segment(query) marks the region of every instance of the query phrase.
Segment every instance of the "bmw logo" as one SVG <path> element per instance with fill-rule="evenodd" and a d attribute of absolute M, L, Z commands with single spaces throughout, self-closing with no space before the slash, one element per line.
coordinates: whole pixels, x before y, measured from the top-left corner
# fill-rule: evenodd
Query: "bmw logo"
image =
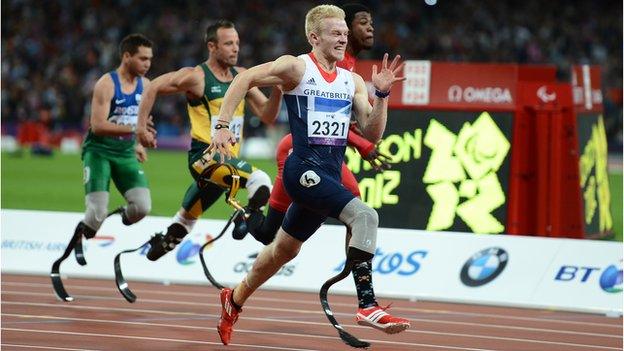
<path fill-rule="evenodd" d="M 462 268 L 460 274 L 460 278 L 463 284 L 470 287 L 476 287 L 484 285 L 492 281 L 503 271 L 507 264 L 508 258 L 508 254 L 504 249 L 497 247 L 492 247 L 480 251 L 469 258 Z"/>

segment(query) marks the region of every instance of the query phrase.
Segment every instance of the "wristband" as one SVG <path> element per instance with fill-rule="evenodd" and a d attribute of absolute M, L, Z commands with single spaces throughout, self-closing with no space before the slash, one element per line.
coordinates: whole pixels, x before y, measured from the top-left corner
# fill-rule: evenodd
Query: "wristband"
<path fill-rule="evenodd" d="M 222 128 L 229 129 L 229 125 L 219 123 L 215 125 L 215 130 L 224 129 Z"/>
<path fill-rule="evenodd" d="M 218 119 L 217 122 L 221 122 L 220 123 L 229 125 L 230 121 L 225 120 L 221 119 Z"/>
<path fill-rule="evenodd" d="M 379 97 L 380 98 L 385 98 L 389 96 L 390 95 L 390 91 L 384 92 L 382 92 L 376 89 L 375 92 L 375 96 Z"/>

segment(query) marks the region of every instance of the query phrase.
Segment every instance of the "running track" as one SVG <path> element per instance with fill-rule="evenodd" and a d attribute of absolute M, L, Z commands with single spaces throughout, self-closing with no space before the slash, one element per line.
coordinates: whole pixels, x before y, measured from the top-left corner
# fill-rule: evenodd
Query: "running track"
<path fill-rule="evenodd" d="M 220 311 L 217 290 L 209 286 L 183 285 L 165 285 L 130 282 L 130 286 L 138 296 L 136 304 L 127 303 L 118 292 L 112 280 L 64 279 L 66 288 L 77 300 L 71 303 L 60 302 L 54 297 L 49 277 L 2 274 L 1 284 L 1 348 L 6 351 L 41 350 L 111 350 L 122 351 L 147 350 L 151 351 L 168 350 L 283 350 L 287 351 L 330 350 L 355 350 L 342 343 L 322 312 L 316 294 L 261 290 L 247 302 L 237 324 L 231 345 L 227 346 L 221 344 L 215 328 Z M 400 334 L 386 335 L 376 330 L 356 325 L 353 321 L 356 299 L 348 296 L 332 296 L 330 290 L 330 303 L 337 318 L 349 333 L 372 343 L 372 350 L 397 350 L 441 351 L 458 350 L 483 351 L 556 351 L 623 350 L 622 319 L 596 315 L 536 310 L 399 300 L 394 301 L 391 311 L 412 320 L 412 328 Z"/>

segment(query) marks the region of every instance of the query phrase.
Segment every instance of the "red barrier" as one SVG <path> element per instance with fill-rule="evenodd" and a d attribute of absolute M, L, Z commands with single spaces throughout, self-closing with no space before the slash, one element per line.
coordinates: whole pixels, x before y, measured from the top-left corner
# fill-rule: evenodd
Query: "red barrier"
<path fill-rule="evenodd" d="M 520 202 L 522 205 L 509 212 L 516 216 L 508 220 L 508 232 L 514 234 L 534 233 L 541 236 L 583 238 L 583 231 L 581 217 L 578 159 L 578 140 L 572 105 L 572 90 L 569 84 L 520 83 L 521 98 L 525 107 L 516 114 L 516 122 L 520 123 L 524 120 L 533 128 L 525 131 L 536 147 L 527 147 L 526 143 L 514 143 L 515 150 L 512 156 L 512 164 L 517 163 L 520 168 L 520 160 L 525 161 L 524 166 L 529 165 L 529 171 L 523 174 L 512 174 L 512 183 L 516 188 L 514 192 L 510 192 L 510 197 L 521 198 Z M 535 181 L 528 182 L 524 180 L 527 176 Z M 528 215 L 534 212 L 534 216 Z"/>
<path fill-rule="evenodd" d="M 435 230 L 443 230 L 582 238 L 587 233 L 603 233 L 609 230 L 610 217 L 605 218 L 605 202 L 599 199 L 608 198 L 602 166 L 599 126 L 593 125 L 587 154 L 583 176 L 578 172 L 588 127 L 579 127 L 579 121 L 590 120 L 584 114 L 602 113 L 602 103 L 599 84 L 599 69 L 595 67 L 575 67 L 572 84 L 555 83 L 555 66 L 539 65 L 447 63 L 424 61 L 406 61 L 403 73 L 407 78 L 404 83 L 393 88 L 389 103 L 391 108 L 387 132 L 393 144 L 387 147 L 390 152 L 403 133 L 422 142 L 411 159 L 403 152 L 395 161 L 395 172 L 392 176 L 393 189 L 386 186 L 379 176 L 358 169 L 356 173 L 364 194 L 371 193 L 366 184 L 373 184 L 372 178 L 382 182 L 373 204 L 380 214 L 383 226 Z M 355 70 L 368 82 L 374 61 L 360 61 Z M 593 193 L 601 194 L 596 206 L 591 197 Z M 373 85 L 367 82 L 370 93 Z M 582 190 L 586 183 L 589 190 Z M 410 165 L 402 164 L 409 159 Z"/>

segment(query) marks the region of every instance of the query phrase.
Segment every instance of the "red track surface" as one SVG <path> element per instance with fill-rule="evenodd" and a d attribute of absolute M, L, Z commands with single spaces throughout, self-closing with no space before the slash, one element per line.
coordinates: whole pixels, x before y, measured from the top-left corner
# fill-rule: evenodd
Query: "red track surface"
<path fill-rule="evenodd" d="M 220 311 L 217 290 L 208 286 L 177 285 L 167 286 L 157 284 L 130 282 L 131 288 L 139 296 L 135 304 L 128 304 L 118 292 L 112 280 L 64 279 L 66 289 L 77 299 L 69 304 L 55 299 L 49 277 L 8 275 L 2 275 L 1 350 L 114 350 L 118 351 L 135 350 L 229 350 L 354 350 L 343 344 L 321 310 L 317 294 L 270 291 L 260 291 L 248 301 L 236 326 L 231 345 L 227 346 L 221 344 L 215 328 Z M 431 351 L 460 350 L 485 351 L 558 351 L 623 350 L 622 319 L 595 315 L 535 310 L 396 300 L 391 311 L 412 320 L 412 328 L 397 335 L 386 335 L 374 329 L 356 325 L 354 319 L 356 301 L 354 297 L 330 295 L 330 302 L 336 317 L 349 332 L 372 343 L 371 350 L 408 350 Z"/>

